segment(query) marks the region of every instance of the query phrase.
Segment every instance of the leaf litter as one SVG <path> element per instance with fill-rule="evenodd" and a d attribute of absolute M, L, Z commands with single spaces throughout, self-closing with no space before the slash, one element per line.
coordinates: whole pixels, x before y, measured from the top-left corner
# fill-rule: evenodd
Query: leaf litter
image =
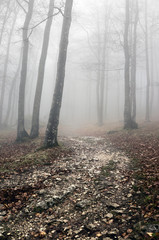
<path fill-rule="evenodd" d="M 147 193 L 144 208 L 140 200 L 141 191 L 140 186 L 133 174 L 137 171 L 131 168 L 132 163 L 130 158 L 122 151 L 128 148 L 118 150 L 122 144 L 126 145 L 125 136 L 115 132 L 115 134 L 98 136 L 65 137 L 61 137 L 62 146 L 55 149 L 40 150 L 36 151 L 41 142 L 34 142 L 15 144 L 12 140 L 10 143 L 12 154 L 12 161 L 8 152 L 5 156 L 1 154 L 1 160 L 2 164 L 8 162 L 8 171 L 1 171 L 0 178 L 1 182 L 0 189 L 0 239 L 81 239 L 108 239 L 156 239 L 157 230 L 147 232 L 147 224 L 157 228 L 157 217 L 156 210 L 152 202 L 156 203 L 154 198 Z M 21 165 L 14 165 L 13 169 L 9 168 L 15 159 L 20 161 Z M 9 151 L 8 142 L 3 145 L 3 151 Z M 121 145 L 117 147 L 118 137 Z M 27 144 L 27 151 L 24 150 Z"/>

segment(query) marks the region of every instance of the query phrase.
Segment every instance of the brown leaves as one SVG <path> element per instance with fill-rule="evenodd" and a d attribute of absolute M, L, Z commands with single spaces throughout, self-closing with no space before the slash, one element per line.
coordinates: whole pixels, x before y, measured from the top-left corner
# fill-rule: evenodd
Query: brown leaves
<path fill-rule="evenodd" d="M 157 212 L 157 195 L 159 187 L 159 140 L 156 129 L 154 127 L 150 126 L 148 130 L 145 128 L 132 131 L 122 131 L 108 136 L 112 142 L 114 146 L 123 151 L 127 153 L 128 156 L 132 158 L 132 169 L 130 175 L 136 179 L 136 188 L 142 193 L 135 198 L 140 200 L 143 212 L 144 219 L 153 218 L 157 220 L 156 216 Z"/>
<path fill-rule="evenodd" d="M 8 212 L 7 213 L 7 214 L 11 214 L 9 213 L 15 214 L 21 209 L 23 208 L 30 197 L 31 196 L 34 194 L 34 191 L 40 189 L 43 185 L 43 183 L 39 182 L 36 184 L 33 185 L 35 186 L 24 186 L 20 188 L 14 188 L 16 189 L 10 188 L 0 190 L 0 201 L 2 204 L 0 207 Z"/>

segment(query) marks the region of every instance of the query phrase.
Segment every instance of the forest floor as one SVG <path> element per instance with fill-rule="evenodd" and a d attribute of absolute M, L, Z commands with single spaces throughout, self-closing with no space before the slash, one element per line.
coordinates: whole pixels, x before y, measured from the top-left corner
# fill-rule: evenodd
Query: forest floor
<path fill-rule="evenodd" d="M 19 239 L 23 240 L 46 239 L 77 239 L 81 240 L 92 239 L 107 240 L 116 239 L 120 240 L 125 239 L 138 239 L 140 240 L 159 239 L 159 131 L 158 124 L 150 124 L 140 126 L 138 130 L 128 131 L 120 129 L 109 131 L 103 129 L 83 129 L 78 136 L 60 137 L 60 146 L 52 149 L 40 149 L 44 137 L 22 143 L 15 143 L 15 135 L 8 132 L 0 135 L 0 239 Z"/>

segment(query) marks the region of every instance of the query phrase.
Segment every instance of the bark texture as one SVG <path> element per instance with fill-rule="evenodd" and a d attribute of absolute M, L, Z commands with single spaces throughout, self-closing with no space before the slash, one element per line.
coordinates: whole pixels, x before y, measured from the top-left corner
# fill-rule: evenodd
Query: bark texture
<path fill-rule="evenodd" d="M 33 112 L 32 121 L 32 125 L 31 130 L 30 137 L 33 138 L 37 137 L 39 134 L 39 121 L 40 107 L 42 91 L 43 84 L 44 78 L 45 66 L 47 55 L 49 43 L 50 32 L 52 23 L 54 7 L 54 0 L 50 0 L 49 8 L 48 17 L 45 28 L 44 33 L 43 43 L 41 55 L 39 64 L 38 75 L 36 90 L 34 101 Z"/>
<path fill-rule="evenodd" d="M 137 126 L 136 122 L 133 121 L 131 115 L 131 93 L 130 76 L 130 57 L 129 40 L 129 36 L 130 18 L 130 2 L 129 0 L 125 0 L 126 7 L 125 10 L 126 14 L 125 15 L 125 23 L 124 40 L 124 45 L 125 63 L 125 69 L 124 73 L 125 81 L 125 96 L 124 113 L 124 128 L 126 129 L 130 129 L 137 128 Z"/>
<path fill-rule="evenodd" d="M 25 129 L 24 124 L 24 117 L 25 99 L 25 89 L 27 74 L 28 56 L 29 45 L 28 32 L 29 25 L 32 17 L 33 12 L 34 0 L 29 0 L 28 7 L 28 12 L 27 12 L 23 28 L 23 50 L 22 63 L 21 76 L 19 89 L 19 93 L 18 110 L 18 117 L 17 136 L 17 141 L 24 141 L 22 140 L 26 137 L 28 137 L 28 135 Z"/>
<path fill-rule="evenodd" d="M 60 43 L 59 50 L 59 54 L 57 66 L 57 74 L 56 81 L 53 98 L 52 104 L 51 108 L 48 122 L 45 137 L 45 141 L 44 143 L 45 147 L 50 147 L 57 146 L 58 144 L 57 138 L 59 121 L 60 112 L 62 99 L 64 82 L 65 74 L 65 69 L 67 54 L 68 42 L 70 26 L 71 26 L 71 18 L 72 12 L 73 0 L 66 0 L 64 14 Z"/>

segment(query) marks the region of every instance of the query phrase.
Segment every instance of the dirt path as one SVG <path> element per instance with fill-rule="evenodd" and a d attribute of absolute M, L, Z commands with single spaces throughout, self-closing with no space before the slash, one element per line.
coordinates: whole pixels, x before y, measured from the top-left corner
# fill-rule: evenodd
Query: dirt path
<path fill-rule="evenodd" d="M 9 178 L 2 180 L 1 187 L 2 204 L 0 204 L 0 218 L 1 222 L 0 231 L 0 239 L 79 239 L 83 240 L 88 239 L 103 239 L 107 240 L 114 239 L 140 239 L 132 236 L 133 228 L 140 218 L 140 206 L 133 205 L 132 198 L 134 181 L 129 181 L 129 159 L 120 152 L 116 151 L 106 139 L 94 137 L 75 137 L 71 138 L 62 138 L 61 141 L 64 142 L 65 147 L 72 147 L 72 152 L 66 156 L 57 158 L 52 165 L 38 167 L 20 174 L 12 174 Z"/>

